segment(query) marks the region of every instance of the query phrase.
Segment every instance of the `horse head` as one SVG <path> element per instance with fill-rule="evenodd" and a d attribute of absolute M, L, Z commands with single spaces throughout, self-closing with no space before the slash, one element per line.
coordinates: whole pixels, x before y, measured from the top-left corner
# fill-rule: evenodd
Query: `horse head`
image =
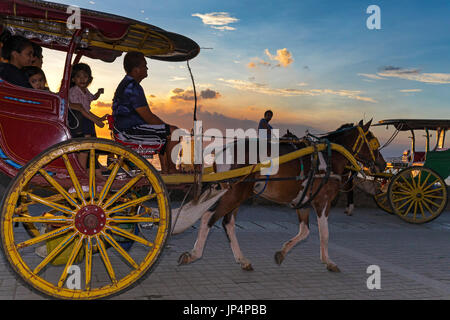
<path fill-rule="evenodd" d="M 380 151 L 379 152 L 380 144 L 378 140 L 370 130 L 369 130 L 372 122 L 372 118 L 370 121 L 365 124 L 362 119 L 354 128 L 354 140 L 351 151 L 354 155 L 356 159 L 362 163 L 372 171 L 376 173 L 383 172 L 386 167 L 386 163 Z"/>
<path fill-rule="evenodd" d="M 385 171 L 386 163 L 379 150 L 380 145 L 378 140 L 369 129 L 373 120 L 371 120 L 365 124 L 362 119 L 357 125 L 350 123 L 344 124 L 335 131 L 331 133 L 327 136 L 328 139 L 344 146 L 351 152 L 356 159 L 373 172 L 379 173 Z"/>
<path fill-rule="evenodd" d="M 282 138 L 291 139 L 298 139 L 298 137 L 287 129 L 287 133 L 282 136 Z"/>

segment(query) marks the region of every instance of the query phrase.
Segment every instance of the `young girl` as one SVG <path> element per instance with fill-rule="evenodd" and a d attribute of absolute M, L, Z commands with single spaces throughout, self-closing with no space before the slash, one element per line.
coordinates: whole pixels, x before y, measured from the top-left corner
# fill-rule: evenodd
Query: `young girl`
<path fill-rule="evenodd" d="M 104 122 L 107 116 L 107 115 L 101 118 L 90 112 L 90 105 L 92 101 L 96 100 L 104 93 L 104 89 L 99 89 L 94 96 L 89 90 L 88 87 L 91 83 L 93 79 L 90 67 L 87 64 L 81 63 L 73 66 L 69 94 L 70 107 L 79 113 L 75 112 L 79 124 L 77 128 L 73 130 L 73 137 L 96 137 L 94 122 L 100 127 L 104 127 Z"/>
<path fill-rule="evenodd" d="M 41 68 L 33 66 L 27 66 L 29 67 L 24 67 L 23 70 L 27 76 L 30 84 L 34 89 L 43 90 L 49 91 L 45 74 Z"/>
<path fill-rule="evenodd" d="M 104 93 L 104 89 L 99 89 L 95 95 L 90 92 L 88 88 L 93 79 L 90 67 L 87 64 L 81 63 L 73 66 L 72 71 L 70 88 L 69 93 L 70 108 L 75 110 L 71 111 L 75 114 L 76 119 L 72 118 L 72 126 L 71 126 L 72 137 L 96 137 L 95 127 L 94 123 L 100 127 L 104 127 L 103 121 L 105 121 L 108 115 L 102 117 L 98 117 L 90 111 L 90 105 L 92 101 L 96 100 Z M 82 152 L 78 157 L 81 164 L 84 168 L 87 168 L 87 161 L 88 153 Z"/>
<path fill-rule="evenodd" d="M 0 63 L 0 78 L 12 84 L 28 88 L 31 88 L 27 77 L 21 68 L 31 65 L 34 51 L 31 41 L 21 36 L 11 36 L 3 43 L 2 50 L 2 57 L 9 63 Z"/>

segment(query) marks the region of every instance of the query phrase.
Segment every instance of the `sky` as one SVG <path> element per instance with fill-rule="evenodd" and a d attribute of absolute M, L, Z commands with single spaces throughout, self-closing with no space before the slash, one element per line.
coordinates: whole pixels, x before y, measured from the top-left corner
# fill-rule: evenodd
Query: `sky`
<path fill-rule="evenodd" d="M 71 0 L 58 2 L 132 18 L 193 39 L 201 48 L 200 54 L 190 62 L 199 99 L 198 119 L 203 121 L 204 128 L 217 128 L 223 131 L 227 128 L 255 128 L 267 109 L 274 111 L 272 126 L 280 129 L 281 136 L 287 129 L 302 137 L 307 129 L 314 134 L 336 130 L 341 124 L 373 119 L 374 123 L 384 119 L 409 118 L 450 119 L 450 0 L 419 1 L 415 0 L 378 1 L 290 0 L 226 0 L 166 0 L 162 1 L 146 0 L 123 1 L 111 0 Z M 163 62 L 149 59 L 149 77 L 142 82 L 151 110 L 167 122 L 185 129 L 191 129 L 194 105 L 191 79 L 185 62 Z M 92 110 L 99 115 L 111 112 L 111 100 L 116 87 L 124 75 L 121 57 L 111 64 L 86 58 L 81 59 L 92 67 L 94 80 L 89 89 L 94 93 L 101 87 L 106 91 L 92 106 Z M 61 79 L 65 57 L 63 53 L 44 49 L 44 68 L 51 89 L 57 91 Z M 409 133 L 401 133 L 393 143 L 382 151 L 385 157 L 400 155 L 402 150 L 409 147 Z M 372 4 L 380 8 L 380 29 L 369 29 L 368 25 L 374 12 L 367 10 Z M 372 127 L 372 131 L 384 144 L 393 132 L 392 128 Z M 100 136 L 108 136 L 107 130 L 98 130 Z M 419 145 L 425 140 L 419 133 Z"/>

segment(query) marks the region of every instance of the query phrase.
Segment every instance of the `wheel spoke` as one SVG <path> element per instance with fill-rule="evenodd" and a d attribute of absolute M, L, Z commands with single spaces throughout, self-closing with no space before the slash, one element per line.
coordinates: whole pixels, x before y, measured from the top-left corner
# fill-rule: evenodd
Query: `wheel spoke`
<path fill-rule="evenodd" d="M 35 223 L 56 224 L 69 224 L 73 222 L 73 219 L 64 217 L 65 216 L 57 216 L 49 217 L 41 216 L 35 217 L 27 215 L 26 216 L 22 215 L 21 217 L 15 217 L 12 219 L 15 224 L 15 222 L 20 223 Z"/>
<path fill-rule="evenodd" d="M 90 151 L 89 164 L 89 188 L 90 204 L 94 204 L 96 190 L 95 183 L 95 166 L 96 162 L 95 149 L 91 149 Z"/>
<path fill-rule="evenodd" d="M 64 197 L 69 203 L 78 209 L 80 208 L 78 204 L 74 198 L 57 182 L 44 170 L 42 169 L 39 171 L 44 178 Z"/>
<path fill-rule="evenodd" d="M 424 187 L 428 180 L 431 175 L 432 174 L 428 172 L 428 174 L 422 185 L 420 185 L 421 190 L 423 187 Z"/>
<path fill-rule="evenodd" d="M 72 266 L 82 246 L 84 240 L 84 236 L 82 236 L 78 241 L 74 247 L 68 260 L 58 283 L 58 287 L 62 288 L 65 282 L 68 275 L 69 268 Z"/>
<path fill-rule="evenodd" d="M 144 245 L 149 247 L 153 247 L 154 246 L 153 243 L 149 242 L 146 240 L 133 234 L 123 230 L 117 227 L 111 226 L 110 225 L 106 227 L 112 232 L 123 237 L 127 238 L 140 243 Z"/>
<path fill-rule="evenodd" d="M 108 243 L 116 249 L 123 257 L 133 268 L 137 269 L 140 267 L 125 250 L 115 241 L 113 237 L 104 232 L 102 232 L 102 234 Z"/>
<path fill-rule="evenodd" d="M 430 190 L 423 192 L 423 194 L 429 194 L 440 191 L 444 191 L 446 189 L 443 187 L 441 187 L 436 189 Z"/>
<path fill-rule="evenodd" d="M 410 199 L 406 201 L 399 207 L 396 208 L 399 210 L 405 206 L 407 204 L 412 201 L 414 200 L 411 198 Z"/>
<path fill-rule="evenodd" d="M 125 203 L 117 206 L 111 209 L 106 212 L 108 215 L 122 211 L 130 207 L 132 207 L 143 202 L 150 200 L 156 197 L 157 195 L 158 194 L 154 194 L 145 196 L 139 198 Z"/>
<path fill-rule="evenodd" d="M 412 190 L 413 189 L 408 189 L 408 186 L 403 183 L 398 182 L 400 181 L 395 181 L 394 186 L 395 187 L 392 189 L 398 190 L 396 189 L 400 190 L 403 190 L 405 192 L 409 192 L 409 194 Z"/>
<path fill-rule="evenodd" d="M 92 242 L 90 237 L 89 236 L 86 240 L 85 251 L 85 288 L 88 292 L 90 289 L 90 285 L 92 273 L 92 246 Z"/>
<path fill-rule="evenodd" d="M 22 192 L 21 195 L 27 197 L 33 201 L 47 206 L 57 210 L 68 214 L 73 215 L 73 210 L 67 207 L 49 200 L 40 197 L 31 193 L 26 192 Z"/>
<path fill-rule="evenodd" d="M 86 201 L 84 197 L 84 193 L 78 179 L 67 155 L 68 154 L 63 154 L 62 158 L 63 158 L 66 168 L 72 181 L 74 187 L 79 199 L 82 201 L 83 205 L 86 205 Z"/>
<path fill-rule="evenodd" d="M 415 200 L 413 200 L 410 204 L 407 209 L 402 215 L 405 216 L 409 214 L 410 210 L 415 202 Z"/>
<path fill-rule="evenodd" d="M 104 263 L 111 280 L 114 286 L 117 282 L 117 278 L 116 280 L 115 274 L 105 247 L 103 242 L 98 235 L 96 237 L 97 243 L 101 257 Z"/>
<path fill-rule="evenodd" d="M 431 209 L 425 201 L 421 201 L 421 202 L 426 208 L 429 212 L 431 214 L 433 214 L 434 211 Z"/>
<path fill-rule="evenodd" d="M 427 194 L 429 195 L 424 196 L 427 198 L 441 199 L 442 201 L 444 198 L 444 196 L 440 195 L 442 196 Z"/>
<path fill-rule="evenodd" d="M 434 202 L 426 198 L 423 198 L 423 200 L 433 205 L 437 208 L 441 207 L 439 206 L 441 205 L 437 204 Z"/>
<path fill-rule="evenodd" d="M 410 190 L 414 190 L 415 189 L 407 180 L 403 175 L 399 176 L 401 177 L 403 181 L 407 184 L 410 189 Z"/>
<path fill-rule="evenodd" d="M 55 249 L 47 255 L 47 257 L 35 268 L 33 272 L 37 274 L 50 262 L 64 249 L 67 247 L 78 234 L 79 233 L 75 232 L 71 234 L 70 234 L 59 243 Z"/>
<path fill-rule="evenodd" d="M 110 206 L 115 202 L 124 194 L 146 174 L 143 173 L 141 173 L 135 177 L 131 180 L 117 192 L 110 198 L 109 198 L 103 206 L 104 209 L 108 208 Z"/>
<path fill-rule="evenodd" d="M 419 206 L 421 213 L 421 214 L 425 219 L 425 215 L 424 210 L 422 205 L 422 201 L 418 201 Z"/>
<path fill-rule="evenodd" d="M 130 217 L 124 216 L 115 216 L 115 217 L 107 219 L 107 222 L 120 223 L 156 223 L 160 221 L 160 219 L 159 218 L 145 217 L 134 216 Z"/>
<path fill-rule="evenodd" d="M 74 226 L 65 226 L 60 228 L 44 234 L 26 241 L 18 244 L 16 249 L 21 249 L 27 247 L 28 247 L 46 240 L 59 236 L 68 232 L 72 230 Z"/>
<path fill-rule="evenodd" d="M 405 200 L 413 197 L 410 195 L 405 197 L 399 198 L 395 198 L 397 199 L 392 200 L 394 203 Z"/>
<path fill-rule="evenodd" d="M 113 169 L 104 186 L 100 194 L 99 198 L 97 202 L 97 205 L 101 206 L 102 203 L 108 193 L 111 186 L 123 162 L 124 158 L 122 155 L 117 162 L 115 164 Z"/>

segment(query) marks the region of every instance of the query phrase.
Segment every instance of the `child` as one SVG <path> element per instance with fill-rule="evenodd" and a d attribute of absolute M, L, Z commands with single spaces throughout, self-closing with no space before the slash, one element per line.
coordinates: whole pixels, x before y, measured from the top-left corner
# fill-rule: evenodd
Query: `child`
<path fill-rule="evenodd" d="M 26 75 L 21 68 L 31 65 L 33 56 L 33 49 L 32 42 L 21 36 L 11 36 L 3 43 L 2 50 L 2 57 L 9 63 L 0 63 L 0 78 L 12 84 L 27 88 L 31 88 L 31 86 Z"/>
<path fill-rule="evenodd" d="M 42 69 L 39 68 L 34 66 L 28 66 L 21 69 L 24 71 L 28 78 L 30 84 L 34 89 L 50 91 L 47 85 L 47 82 L 46 77 Z"/>
<path fill-rule="evenodd" d="M 93 79 L 90 67 L 86 64 L 82 63 L 73 66 L 72 71 L 70 88 L 69 93 L 70 108 L 74 109 L 76 119 L 71 119 L 78 124 L 72 131 L 72 137 L 96 137 L 94 121 L 99 127 L 104 127 L 103 121 L 105 121 L 108 115 L 106 115 L 101 118 L 90 112 L 90 105 L 92 101 L 96 100 L 104 93 L 104 89 L 99 89 L 94 96 L 88 89 L 88 87 L 91 83 Z M 88 154 L 84 152 L 79 154 L 79 160 L 83 168 L 87 168 L 87 160 Z"/>

